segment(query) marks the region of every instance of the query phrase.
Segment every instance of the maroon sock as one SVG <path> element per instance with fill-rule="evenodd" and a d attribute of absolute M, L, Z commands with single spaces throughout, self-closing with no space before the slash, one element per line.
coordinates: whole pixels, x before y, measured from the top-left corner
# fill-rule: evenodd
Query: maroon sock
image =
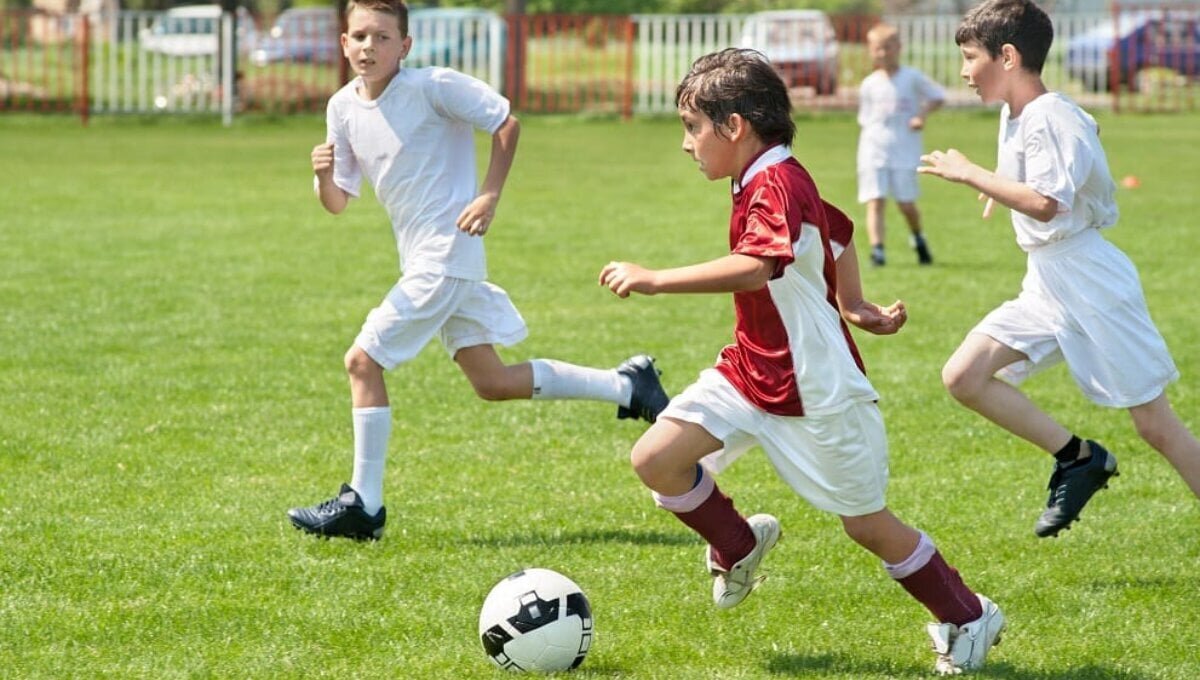
<path fill-rule="evenodd" d="M 713 560 L 723 568 L 728 569 L 749 554 L 756 547 L 757 539 L 745 518 L 735 509 L 731 500 L 727 497 L 714 485 L 713 492 L 697 507 L 692 511 L 674 513 L 681 521 L 701 535 L 711 547 Z"/>
<path fill-rule="evenodd" d="M 909 576 L 897 580 L 905 590 L 924 605 L 939 621 L 962 625 L 980 618 L 983 613 L 981 604 L 977 596 L 965 585 L 957 571 L 946 563 L 939 552 L 935 551 L 928 563 Z"/>

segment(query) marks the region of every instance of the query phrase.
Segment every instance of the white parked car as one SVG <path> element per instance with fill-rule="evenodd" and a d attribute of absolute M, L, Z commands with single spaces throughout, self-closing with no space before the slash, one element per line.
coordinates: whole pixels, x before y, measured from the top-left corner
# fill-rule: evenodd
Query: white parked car
<path fill-rule="evenodd" d="M 832 94 L 836 92 L 839 69 L 839 50 L 835 32 L 828 15 L 819 10 L 803 9 L 758 12 L 749 16 L 743 26 L 740 46 L 757 50 L 767 57 L 789 87 L 811 86 L 820 94 Z"/>
<path fill-rule="evenodd" d="M 154 20 L 151 25 L 140 32 L 139 39 L 142 49 L 171 56 L 200 56 L 217 54 L 222 10 L 218 4 L 175 7 L 163 13 Z M 245 8 L 239 7 L 237 11 L 237 40 L 239 53 L 248 53 L 257 44 L 257 33 L 253 18 Z"/>

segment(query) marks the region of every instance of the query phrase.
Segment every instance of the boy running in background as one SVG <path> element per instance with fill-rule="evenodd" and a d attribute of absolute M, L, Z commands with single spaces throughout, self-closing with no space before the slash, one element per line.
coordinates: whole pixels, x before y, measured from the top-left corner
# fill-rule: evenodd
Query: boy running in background
<path fill-rule="evenodd" d="M 732 293 L 736 316 L 735 343 L 723 349 L 715 366 L 671 402 L 630 454 L 635 471 L 658 503 L 706 540 L 705 561 L 712 578 L 715 605 L 725 609 L 741 603 L 762 580 L 754 574 L 781 534 L 779 522 L 767 513 L 744 518 L 714 482 L 713 475 L 755 444 L 761 446 L 781 477 L 795 492 L 817 508 L 837 514 L 850 538 L 880 558 L 887 573 L 938 619 L 928 627 L 937 653 L 936 672 L 948 675 L 981 666 L 1004 626 L 1004 616 L 992 601 L 973 592 L 944 560 L 929 536 L 901 522 L 886 508 L 887 440 L 875 390 L 867 379 L 856 347 L 840 315 L 830 215 L 810 175 L 789 153 L 795 131 L 787 89 L 765 58 L 757 52 L 732 48 L 699 58 L 677 88 L 676 100 L 684 129 L 683 148 L 709 180 L 731 178 L 733 209 L 728 231 L 729 256 L 674 269 L 650 270 L 629 262 L 611 262 L 601 270 L 599 282 L 624 299 L 632 293 Z"/>
<path fill-rule="evenodd" d="M 942 106 L 945 96 L 943 89 L 918 70 L 900 63 L 901 44 L 898 31 L 894 26 L 880 23 L 867 32 L 867 45 L 875 70 L 863 80 L 859 90 L 858 122 L 861 127 L 857 156 L 858 201 L 867 205 L 866 225 L 871 247 L 870 258 L 873 265 L 882 266 L 886 263 L 885 246 L 885 210 L 887 197 L 893 198 L 907 222 L 912 246 L 921 265 L 932 265 L 932 257 L 923 233 L 920 215 L 915 202 L 919 194 L 916 171 L 923 151 L 922 132 L 928 115 Z"/>
<path fill-rule="evenodd" d="M 504 290 L 487 282 L 483 237 L 489 229 L 516 150 L 519 128 L 506 99 L 482 82 L 447 68 L 401 69 L 400 64 L 411 48 L 407 7 L 399 0 L 351 0 L 347 8 L 347 32 L 340 37 L 343 51 L 357 77 L 332 96 L 327 107 L 327 140 L 313 149 L 312 161 L 318 198 L 327 211 L 338 215 L 359 192 L 364 175 L 389 213 L 404 274 L 370 314 L 345 357 L 353 405 L 354 455 L 353 478 L 331 499 L 311 507 L 294 508 L 287 513 L 295 527 L 318 535 L 377 540 L 384 531 L 383 480 L 392 413 L 383 373 L 413 358 L 436 336 L 483 399 L 594 399 L 618 404 L 618 417 L 653 421 L 668 401 L 652 359 L 641 354 L 608 371 L 543 359 L 505 366 L 493 346 L 515 344 L 527 335 L 526 325 Z M 491 157 L 481 188 L 476 188 L 475 128 L 492 135 Z M 426 408 L 419 395 L 405 404 L 406 408 Z"/>
<path fill-rule="evenodd" d="M 962 76 L 986 103 L 1002 102 L 997 171 L 989 172 L 953 149 L 923 155 L 920 171 L 973 187 L 987 203 L 983 215 L 989 217 L 994 200 L 1010 208 L 1017 243 L 1027 254 L 1027 270 L 1019 295 L 991 312 L 972 329 L 943 368 L 942 377 L 949 392 L 964 405 L 1055 457 L 1047 504 L 1034 529 L 1037 537 L 1053 536 L 1076 520 L 1087 501 L 1117 473 L 1117 459 L 1095 441 L 1081 439 L 1034 405 L 1015 385 L 1035 372 L 1064 361 L 1083 394 L 1098 405 L 1129 410 L 1139 435 L 1170 462 L 1195 494 L 1200 497 L 1200 444 L 1175 414 L 1163 390 L 1179 374 L 1148 312 L 1137 271 L 1127 256 L 1100 234 L 1118 220 L 1115 190 L 1095 120 L 1064 95 L 1047 91 L 1040 74 L 1053 38 L 1053 25 L 1046 13 L 1030 0 L 987 0 L 966 14 L 955 35 L 963 57 Z"/>

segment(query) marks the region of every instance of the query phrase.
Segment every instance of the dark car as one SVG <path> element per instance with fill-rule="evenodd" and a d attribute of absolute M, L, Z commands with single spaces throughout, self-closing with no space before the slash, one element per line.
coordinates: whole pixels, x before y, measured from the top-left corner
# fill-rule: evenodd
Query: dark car
<path fill-rule="evenodd" d="M 331 7 L 290 8 L 281 13 L 264 39 L 260 40 L 258 48 L 252 51 L 250 56 L 253 63 L 260 65 L 276 62 L 295 62 L 336 63 L 341 59 L 340 28 L 337 10 Z"/>
<path fill-rule="evenodd" d="M 1200 13 L 1164 10 L 1149 12 L 1132 12 L 1120 15 L 1119 22 L 1108 20 L 1069 41 L 1065 64 L 1069 77 L 1081 80 L 1086 88 L 1092 91 L 1111 89 L 1114 71 L 1120 85 L 1132 90 L 1139 90 L 1138 73 L 1147 68 L 1164 68 L 1191 78 L 1200 77 Z"/>

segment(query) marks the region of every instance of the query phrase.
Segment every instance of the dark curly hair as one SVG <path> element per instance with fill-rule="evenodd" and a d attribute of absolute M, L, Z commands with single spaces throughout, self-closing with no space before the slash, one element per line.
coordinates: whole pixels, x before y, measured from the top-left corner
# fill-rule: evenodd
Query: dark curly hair
<path fill-rule="evenodd" d="M 956 32 L 955 39 L 959 46 L 972 41 L 984 47 L 993 59 L 999 56 L 1003 44 L 1012 44 L 1021 55 L 1023 69 L 1038 74 L 1042 72 L 1047 54 L 1053 40 L 1053 24 L 1047 14 L 1031 0 L 986 0 L 965 14 Z"/>
<path fill-rule="evenodd" d="M 740 114 L 764 143 L 791 145 L 795 134 L 795 124 L 791 117 L 791 104 L 785 84 L 765 56 L 754 50 L 738 48 L 729 48 L 698 58 L 678 86 L 675 99 L 677 108 L 695 110 L 708 116 L 717 127 L 718 134 L 733 114 Z"/>

